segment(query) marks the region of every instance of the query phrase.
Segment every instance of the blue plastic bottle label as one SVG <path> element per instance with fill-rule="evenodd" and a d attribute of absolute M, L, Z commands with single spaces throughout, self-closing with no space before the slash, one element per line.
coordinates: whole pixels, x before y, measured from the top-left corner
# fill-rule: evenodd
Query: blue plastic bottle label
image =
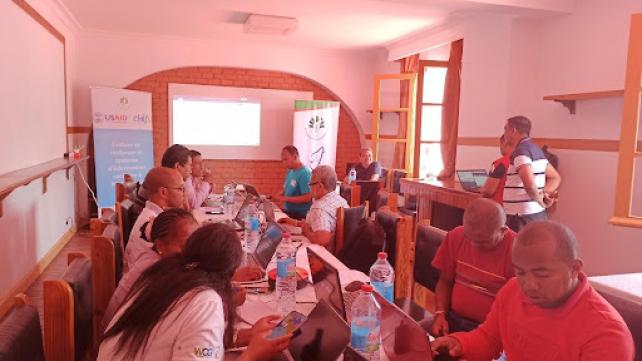
<path fill-rule="evenodd" d="M 281 259 L 277 260 L 277 277 L 284 278 L 293 273 L 294 273 L 294 259 L 290 259 L 284 258 L 286 259 Z"/>

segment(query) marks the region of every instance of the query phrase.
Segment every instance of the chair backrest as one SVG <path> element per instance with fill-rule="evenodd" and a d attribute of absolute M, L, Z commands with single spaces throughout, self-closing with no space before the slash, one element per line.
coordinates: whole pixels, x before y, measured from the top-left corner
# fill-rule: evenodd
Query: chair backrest
<path fill-rule="evenodd" d="M 123 274 L 124 250 L 124 246 L 122 240 L 119 227 L 114 224 L 110 224 L 103 230 L 102 236 L 107 238 L 112 241 L 114 248 L 115 274 L 115 278 L 116 284 L 118 284 Z"/>
<path fill-rule="evenodd" d="M 124 184 L 122 183 L 115 183 L 115 202 L 120 202 L 124 201 L 127 197 L 126 189 Z"/>
<path fill-rule="evenodd" d="M 92 274 L 92 281 L 94 304 L 94 334 L 98 335 L 106 311 L 117 284 L 116 267 L 116 255 L 118 247 L 111 238 L 103 236 L 96 236 L 92 238 L 91 257 L 93 271 Z"/>
<path fill-rule="evenodd" d="M 620 314 L 627 325 L 633 337 L 636 353 L 635 361 L 642 361 L 642 305 L 634 300 L 624 298 L 611 293 L 601 292 L 600 293 Z"/>
<path fill-rule="evenodd" d="M 92 279 L 92 268 L 91 261 L 83 256 L 71 255 L 69 266 L 62 279 L 54 280 L 48 280 L 43 283 L 45 352 L 52 357 L 46 361 L 82 361 L 88 351 L 93 351 L 94 342 L 93 321 L 94 309 Z"/>
<path fill-rule="evenodd" d="M 0 361 L 44 361 L 45 357 L 40 326 L 39 316 L 36 308 L 23 302 L 21 298 L 16 298 L 16 304 L 0 323 Z"/>
<path fill-rule="evenodd" d="M 390 172 L 388 168 L 381 167 L 381 175 L 379 179 L 384 185 L 385 190 L 386 189 L 389 189 L 388 177 Z"/>
<path fill-rule="evenodd" d="M 407 245 L 413 241 L 412 236 L 413 222 L 411 217 L 404 216 L 399 213 L 389 209 L 386 206 L 376 212 L 376 222 L 381 225 L 385 233 L 385 243 L 383 249 L 388 255 L 388 260 L 395 269 L 396 273 L 395 278 L 395 297 L 404 296 L 409 292 L 410 281 L 406 275 L 398 270 L 407 266 Z"/>
<path fill-rule="evenodd" d="M 360 188 L 360 197 L 359 204 L 362 204 L 367 201 L 371 205 L 376 205 L 377 201 L 377 194 L 379 190 L 383 188 L 383 183 L 380 181 L 357 181 L 356 183 Z M 371 209 L 370 212 L 375 211 Z"/>
<path fill-rule="evenodd" d="M 344 198 L 350 207 L 358 207 L 361 203 L 360 204 L 361 196 L 361 187 L 356 184 L 341 184 L 339 187 L 339 193 L 342 198 Z"/>
<path fill-rule="evenodd" d="M 400 192 L 400 179 L 404 178 L 407 176 L 407 172 L 405 170 L 401 169 L 391 169 L 391 171 L 390 188 L 391 192 L 399 194 Z"/>
<path fill-rule="evenodd" d="M 138 216 L 135 210 L 135 206 L 133 202 L 129 199 L 125 199 L 124 201 L 116 204 L 118 215 L 118 224 L 122 238 L 123 242 L 123 246 L 127 247 L 126 246 L 128 240 L 132 229 L 135 222 Z"/>
<path fill-rule="evenodd" d="M 446 236 L 447 232 L 443 230 L 424 223 L 419 223 L 416 230 L 415 245 L 414 281 L 434 292 L 440 275 L 439 270 L 432 266 L 432 262 L 436 254 L 438 249 Z"/>
<path fill-rule="evenodd" d="M 362 272 L 368 274 L 371 266 L 377 259 L 377 254 L 382 250 L 385 243 L 385 233 L 381 225 L 367 218 L 360 221 L 357 228 L 353 239 L 342 248 L 337 257 L 344 265 L 350 269 L 357 270 Z"/>
<path fill-rule="evenodd" d="M 340 251 L 344 246 L 352 241 L 362 219 L 365 219 L 368 212 L 368 205 L 366 202 L 364 205 L 348 208 L 339 207 L 337 210 L 337 223 L 335 235 L 335 254 L 339 254 Z"/>

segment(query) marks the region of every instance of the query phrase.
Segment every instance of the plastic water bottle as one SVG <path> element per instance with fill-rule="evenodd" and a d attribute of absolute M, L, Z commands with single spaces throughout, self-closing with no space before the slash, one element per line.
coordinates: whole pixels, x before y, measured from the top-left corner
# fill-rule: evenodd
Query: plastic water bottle
<path fill-rule="evenodd" d="M 282 315 L 286 315 L 295 309 L 296 303 L 296 288 L 297 284 L 296 275 L 296 249 L 292 243 L 291 238 L 289 233 L 285 232 L 276 252 L 277 271 L 275 288 L 277 307 L 277 312 Z"/>
<path fill-rule="evenodd" d="M 252 253 L 256 250 L 259 240 L 260 221 L 257 209 L 254 203 L 250 203 L 247 208 L 246 215 L 244 221 L 244 235 L 245 251 L 248 253 Z"/>
<path fill-rule="evenodd" d="M 380 352 L 381 340 L 380 336 L 381 314 L 381 308 L 372 293 L 373 289 L 371 285 L 365 284 L 362 286 L 360 294 L 353 303 L 351 313 L 351 346 L 360 353 L 368 360 L 378 361 L 380 358 Z"/>
<path fill-rule="evenodd" d="M 231 220 L 233 217 L 235 202 L 235 189 L 233 185 L 229 184 L 228 184 L 224 186 L 224 197 L 225 209 L 224 207 L 225 214 L 225 218 Z"/>
<path fill-rule="evenodd" d="M 388 261 L 386 252 L 379 252 L 377 261 L 371 266 L 369 275 L 370 277 L 370 282 L 376 291 L 380 293 L 385 299 L 392 303 L 394 302 L 394 270 Z"/>
<path fill-rule="evenodd" d="M 348 177 L 348 182 L 351 184 L 356 181 L 356 169 L 353 167 L 352 167 L 349 172 Z"/>

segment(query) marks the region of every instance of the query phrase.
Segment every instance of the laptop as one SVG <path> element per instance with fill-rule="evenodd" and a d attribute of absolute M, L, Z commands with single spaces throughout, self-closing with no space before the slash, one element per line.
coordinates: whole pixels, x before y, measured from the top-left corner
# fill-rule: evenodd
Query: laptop
<path fill-rule="evenodd" d="M 341 287 L 339 273 L 337 269 L 331 265 L 307 246 L 306 250 L 308 257 L 313 286 L 316 294 L 317 300 L 326 302 L 346 321 L 348 321 L 348 314 L 346 305 Z"/>
<path fill-rule="evenodd" d="M 300 333 L 292 339 L 288 348 L 293 360 L 298 361 L 336 361 L 343 353 L 350 341 L 351 332 L 348 325 L 336 312 L 333 307 L 323 300 L 319 302 L 308 316 L 307 320 L 300 327 Z"/>
<path fill-rule="evenodd" d="M 237 231 L 243 230 L 244 228 L 245 217 L 247 212 L 248 207 L 251 202 L 256 201 L 256 197 L 252 195 L 247 195 L 244 200 L 235 217 L 231 220 L 225 220 L 224 223 L 232 227 Z"/>
<path fill-rule="evenodd" d="M 260 240 L 255 251 L 252 255 L 252 257 L 258 266 L 265 272 L 274 255 L 283 235 L 283 231 L 279 225 L 274 222 L 270 222 L 267 227 Z"/>
<path fill-rule="evenodd" d="M 266 199 L 261 199 L 261 203 L 260 207 L 263 211 L 264 212 L 266 217 L 266 221 L 271 222 L 275 222 L 277 221 L 275 216 L 274 207 L 271 201 L 270 201 Z"/>
<path fill-rule="evenodd" d="M 243 184 L 243 186 L 245 190 L 248 195 L 252 195 L 258 198 L 260 197 L 259 193 L 258 192 L 254 186 L 250 184 Z"/>
<path fill-rule="evenodd" d="M 479 193 L 481 189 L 485 183 L 487 178 L 487 174 L 486 170 L 480 169 L 473 169 L 471 170 L 456 170 L 457 176 L 462 187 L 465 190 L 470 192 Z"/>

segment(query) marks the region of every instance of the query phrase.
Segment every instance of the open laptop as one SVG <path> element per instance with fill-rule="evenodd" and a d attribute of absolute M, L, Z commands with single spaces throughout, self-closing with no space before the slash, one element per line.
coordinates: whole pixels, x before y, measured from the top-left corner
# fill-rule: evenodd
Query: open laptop
<path fill-rule="evenodd" d="M 245 219 L 248 207 L 251 202 L 256 202 L 257 198 L 252 195 L 247 195 L 244 200 L 242 204 L 234 218 L 230 220 L 225 220 L 224 223 L 232 227 L 238 231 L 243 230 L 244 228 Z"/>
<path fill-rule="evenodd" d="M 243 184 L 243 186 L 247 194 L 250 194 L 258 198 L 260 196 L 258 192 L 254 186 L 250 184 Z"/>
<path fill-rule="evenodd" d="M 252 257 L 259 267 L 265 272 L 274 255 L 283 235 L 283 231 L 279 225 L 275 222 L 270 222 L 267 227 L 260 240 L 255 251 L 252 255 Z"/>
<path fill-rule="evenodd" d="M 333 308 L 344 320 L 348 321 L 347 315 L 348 315 L 347 309 L 342 292 L 338 270 L 331 265 L 307 246 L 306 250 L 308 257 L 313 286 L 315 290 L 316 296 L 319 301 L 323 300 L 333 307 Z"/>
<path fill-rule="evenodd" d="M 488 176 L 486 170 L 480 169 L 473 169 L 469 170 L 456 170 L 457 176 L 461 185 L 464 190 L 471 192 L 480 193 L 481 189 L 485 183 Z"/>

